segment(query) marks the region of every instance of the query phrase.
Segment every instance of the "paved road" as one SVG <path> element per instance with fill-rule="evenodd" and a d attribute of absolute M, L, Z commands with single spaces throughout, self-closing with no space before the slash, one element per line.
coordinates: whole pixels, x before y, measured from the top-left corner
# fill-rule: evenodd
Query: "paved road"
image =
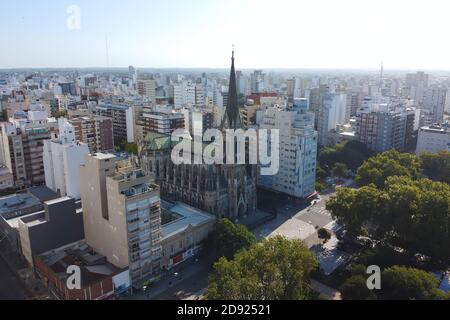
<path fill-rule="evenodd" d="M 208 277 L 212 269 L 213 260 L 208 256 L 201 256 L 198 261 L 192 260 L 185 263 L 178 268 L 170 271 L 170 276 L 151 286 L 146 294 L 136 294 L 131 297 L 127 297 L 124 299 L 139 300 L 196 300 L 197 298 L 201 298 L 208 285 Z M 177 276 L 173 275 L 176 271 Z"/>
<path fill-rule="evenodd" d="M 0 257 L 0 300 L 23 300 L 27 299 L 27 294 L 20 282 L 16 277 L 14 273 L 10 270 L 5 261 Z"/>

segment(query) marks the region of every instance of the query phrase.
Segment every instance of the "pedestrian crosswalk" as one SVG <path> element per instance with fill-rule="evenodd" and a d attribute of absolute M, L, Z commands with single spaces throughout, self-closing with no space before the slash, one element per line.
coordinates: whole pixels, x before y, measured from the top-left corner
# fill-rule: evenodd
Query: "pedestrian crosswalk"
<path fill-rule="evenodd" d="M 314 213 L 322 215 L 327 217 L 331 217 L 331 213 L 327 210 L 324 208 L 316 208 L 318 209 L 314 210 Z"/>

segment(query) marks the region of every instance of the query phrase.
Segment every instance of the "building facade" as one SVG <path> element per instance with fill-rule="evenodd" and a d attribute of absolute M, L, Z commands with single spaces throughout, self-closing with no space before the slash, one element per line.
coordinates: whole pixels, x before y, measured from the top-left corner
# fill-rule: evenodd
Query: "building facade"
<path fill-rule="evenodd" d="M 423 127 L 419 130 L 417 146 L 416 153 L 419 156 L 425 152 L 437 153 L 441 151 L 450 151 L 450 123 L 445 125 L 434 125 L 427 127 Z"/>
<path fill-rule="evenodd" d="M 44 141 L 44 148 L 43 157 L 44 163 L 45 179 L 47 187 L 58 193 L 62 196 L 68 196 L 78 200 L 81 196 L 80 191 L 80 179 L 79 175 L 80 169 L 80 165 L 84 163 L 86 157 L 89 153 L 88 145 L 83 143 L 77 142 L 75 136 L 75 128 L 64 118 L 58 119 L 59 127 L 59 135 L 54 139 Z"/>
<path fill-rule="evenodd" d="M 82 116 L 71 118 L 70 122 L 74 127 L 76 140 L 87 144 L 91 153 L 109 152 L 114 150 L 113 121 L 111 118 L 99 116 Z"/>
<path fill-rule="evenodd" d="M 45 178 L 43 156 L 43 151 L 44 141 L 51 139 L 52 133 L 57 131 L 57 122 L 49 121 L 46 108 L 41 105 L 33 105 L 30 111 L 16 113 L 9 121 L 1 124 L 0 158 L 2 159 L 3 165 L 7 167 L 13 175 L 15 188 L 23 188 L 37 185 L 41 185 L 45 183 Z"/>
<path fill-rule="evenodd" d="M 84 220 L 85 238 L 88 244 L 101 254 L 107 257 L 108 261 L 119 268 L 129 268 L 132 287 L 141 288 L 144 282 L 152 279 L 160 270 L 161 248 L 161 213 L 159 187 L 153 184 L 151 178 L 135 168 L 128 162 L 117 162 L 114 155 L 102 154 L 95 154 L 87 157 L 86 164 L 81 167 L 81 189 Z"/>
<path fill-rule="evenodd" d="M 269 130 L 278 129 L 280 133 L 280 143 L 279 150 L 280 166 L 279 171 L 276 175 L 268 176 L 260 176 L 259 181 L 259 185 L 265 188 L 290 195 L 299 198 L 306 198 L 315 192 L 317 156 L 318 136 L 317 131 L 314 130 L 314 113 L 308 112 L 308 103 L 305 104 L 305 99 L 294 99 L 294 106 L 289 109 L 283 109 L 275 107 L 267 109 L 264 115 L 264 119 L 260 127 Z"/>

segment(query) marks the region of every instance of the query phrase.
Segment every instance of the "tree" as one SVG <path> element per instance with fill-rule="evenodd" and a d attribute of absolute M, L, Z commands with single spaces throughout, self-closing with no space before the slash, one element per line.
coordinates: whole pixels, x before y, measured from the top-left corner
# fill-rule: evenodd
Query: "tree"
<path fill-rule="evenodd" d="M 63 111 L 59 111 L 52 113 L 52 117 L 57 118 L 55 119 L 63 118 L 67 117 L 68 113 L 68 111 L 66 110 L 61 110 Z"/>
<path fill-rule="evenodd" d="M 319 193 L 324 191 L 325 189 L 326 191 L 326 186 L 322 183 L 320 182 L 316 182 L 315 187 L 316 191 L 319 192 Z"/>
<path fill-rule="evenodd" d="M 354 237 L 367 234 L 367 227 L 372 222 L 376 222 L 378 216 L 382 215 L 385 210 L 385 205 L 387 200 L 385 194 L 374 186 L 370 185 L 357 190 L 348 188 L 339 188 L 335 196 L 331 198 L 327 201 L 326 208 L 331 212 L 334 219 L 337 219 L 338 223 L 344 226 L 349 236 Z"/>
<path fill-rule="evenodd" d="M 378 297 L 368 288 L 367 284 L 367 280 L 364 276 L 360 275 L 356 275 L 347 279 L 341 287 L 340 289 L 342 296 L 343 300 L 374 300 Z"/>
<path fill-rule="evenodd" d="M 420 177 L 421 171 L 420 160 L 415 155 L 407 154 L 402 154 L 395 150 L 393 150 L 377 155 L 367 160 L 358 170 L 356 179 L 359 185 L 363 186 L 373 184 L 380 188 L 384 187 L 385 182 L 388 177 L 397 176 L 404 176 L 416 179 Z"/>
<path fill-rule="evenodd" d="M 330 232 L 324 228 L 322 228 L 318 230 L 318 235 L 319 239 L 321 239 L 325 241 L 325 242 L 331 239 L 332 236 Z"/>
<path fill-rule="evenodd" d="M 212 251 L 216 253 L 218 258 L 223 257 L 228 259 L 232 259 L 236 253 L 240 250 L 249 248 L 256 243 L 256 238 L 245 226 L 236 224 L 227 219 L 221 219 L 216 224 L 213 231 L 210 235 L 209 241 L 208 241 Z"/>
<path fill-rule="evenodd" d="M 138 145 L 135 143 L 127 143 L 125 147 L 125 151 L 130 154 L 138 155 Z"/>
<path fill-rule="evenodd" d="M 342 178 L 346 178 L 348 175 L 348 169 L 346 164 L 342 163 L 336 163 L 334 167 L 333 168 L 333 174 L 335 177 Z"/>
<path fill-rule="evenodd" d="M 348 142 L 344 142 L 335 146 L 334 148 L 324 148 L 320 150 L 318 157 L 318 161 L 321 166 L 327 167 L 331 169 L 337 163 L 344 163 L 350 169 L 356 171 L 363 163 L 366 160 L 373 154 L 363 143 L 356 141 L 350 141 Z"/>
<path fill-rule="evenodd" d="M 450 183 L 450 151 L 442 151 L 436 154 L 427 152 L 423 153 L 420 157 L 421 163 L 423 170 L 424 175 L 434 180 L 443 182 Z"/>
<path fill-rule="evenodd" d="M 386 300 L 409 300 L 413 299 L 418 300 L 425 300 L 436 299 L 436 290 L 438 287 L 438 280 L 428 273 L 422 270 L 411 268 L 396 266 L 384 270 L 382 274 L 382 289 L 379 297 Z"/>
<path fill-rule="evenodd" d="M 310 284 L 310 275 L 312 271 L 317 269 L 318 265 L 314 256 L 303 242 L 296 240 L 291 241 L 279 236 L 266 240 L 264 240 L 247 250 L 241 251 L 235 255 L 234 261 L 221 258 L 214 266 L 214 270 L 210 277 L 206 297 L 211 300 L 305 300 L 311 297 Z"/>
<path fill-rule="evenodd" d="M 390 177 L 386 180 L 384 189 L 378 189 L 373 185 L 365 186 L 358 190 L 345 188 L 338 189 L 336 195 L 327 202 L 327 209 L 331 211 L 334 218 L 345 227 L 349 235 L 353 237 L 369 234 L 384 245 L 397 246 L 406 250 L 412 255 L 419 253 L 431 257 L 433 262 L 437 265 L 447 266 L 450 259 L 450 246 L 442 245 L 450 242 L 450 184 L 435 182 L 428 179 L 414 180 L 408 177 Z"/>

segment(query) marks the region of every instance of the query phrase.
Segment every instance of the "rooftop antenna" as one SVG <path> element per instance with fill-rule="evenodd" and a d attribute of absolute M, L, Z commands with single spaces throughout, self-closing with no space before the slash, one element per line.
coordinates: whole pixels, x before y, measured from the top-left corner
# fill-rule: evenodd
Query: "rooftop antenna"
<path fill-rule="evenodd" d="M 106 34 L 105 35 L 105 39 L 106 53 L 106 57 L 107 69 L 109 69 L 109 53 L 108 38 Z"/>

